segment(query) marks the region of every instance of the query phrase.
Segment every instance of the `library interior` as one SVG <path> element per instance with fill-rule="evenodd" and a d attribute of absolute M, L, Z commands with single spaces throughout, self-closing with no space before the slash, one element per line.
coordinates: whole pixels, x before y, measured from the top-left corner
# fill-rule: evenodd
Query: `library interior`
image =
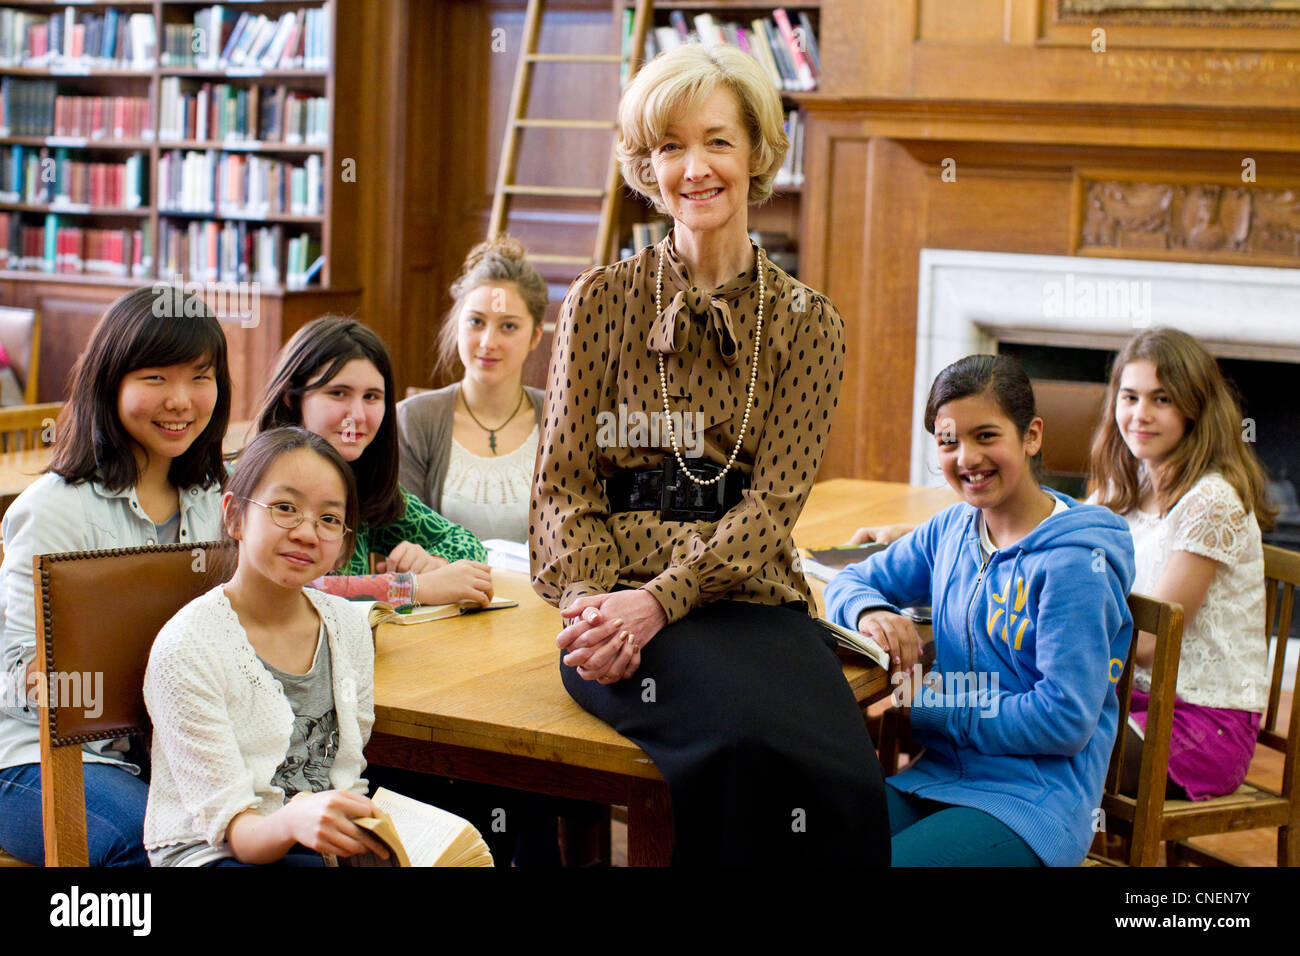
<path fill-rule="evenodd" d="M 0 867 L 473 865 L 505 868 L 842 864 L 861 866 L 1297 867 L 1300 863 L 1300 614 L 1300 421 L 1293 386 L 1300 346 L 1300 3 L 1292 0 L 495 0 L 0 0 Z"/>

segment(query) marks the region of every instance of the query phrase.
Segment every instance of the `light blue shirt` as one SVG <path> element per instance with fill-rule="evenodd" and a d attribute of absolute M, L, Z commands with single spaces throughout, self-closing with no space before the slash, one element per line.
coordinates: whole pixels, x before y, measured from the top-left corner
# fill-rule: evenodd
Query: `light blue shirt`
<path fill-rule="evenodd" d="M 9 508 L 0 524 L 4 550 L 0 576 L 0 768 L 39 762 L 39 729 L 37 708 L 27 700 L 25 674 L 28 663 L 34 659 L 36 642 L 33 555 L 145 546 L 159 543 L 158 528 L 140 505 L 134 487 L 113 493 L 93 482 L 70 484 L 55 474 L 45 474 L 24 491 Z M 221 539 L 219 487 L 204 488 L 192 487 L 180 492 L 180 526 L 177 541 L 199 543 Z M 83 746 L 83 759 L 89 762 L 122 763 L 115 741 L 102 741 Z"/>

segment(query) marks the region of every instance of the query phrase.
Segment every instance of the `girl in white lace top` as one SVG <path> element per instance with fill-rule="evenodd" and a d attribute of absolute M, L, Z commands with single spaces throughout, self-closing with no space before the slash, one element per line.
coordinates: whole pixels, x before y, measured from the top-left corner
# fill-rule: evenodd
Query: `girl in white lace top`
<path fill-rule="evenodd" d="M 1091 498 L 1126 517 L 1133 536 L 1138 569 L 1133 591 L 1182 604 L 1185 615 L 1169 761 L 1170 795 L 1200 800 L 1232 792 L 1242 783 L 1249 766 L 1267 693 L 1263 558 L 1260 526 L 1269 526 L 1275 513 L 1265 502 L 1263 471 L 1242 434 L 1240 406 L 1213 359 L 1193 337 L 1173 329 L 1154 329 L 1135 336 L 1117 356 L 1111 375 L 1106 414 L 1093 440 Z M 1143 632 L 1137 644 L 1132 724 L 1143 733 L 1155 638 Z M 1132 747 L 1125 757 L 1127 790 L 1135 788 L 1139 740 L 1131 734 Z"/>
<path fill-rule="evenodd" d="M 408 398 L 398 405 L 402 483 L 431 507 L 481 537 L 527 541 L 531 485 L 540 434 L 538 426 L 544 394 L 539 390 L 522 386 L 525 363 L 542 338 L 549 294 L 545 282 L 526 260 L 523 245 L 508 236 L 500 236 L 473 247 L 451 291 L 455 301 L 439 338 L 439 370 L 462 374 L 458 383 Z"/>

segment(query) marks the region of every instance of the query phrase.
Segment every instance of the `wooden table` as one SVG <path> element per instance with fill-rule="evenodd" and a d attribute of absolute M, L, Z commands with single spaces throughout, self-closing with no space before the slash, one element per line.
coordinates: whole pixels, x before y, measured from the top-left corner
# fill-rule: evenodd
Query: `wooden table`
<path fill-rule="evenodd" d="M 50 461 L 53 448 L 43 447 L 37 449 L 0 453 L 0 499 L 9 499 L 15 497 L 36 481 Z M 252 421 L 230 422 L 223 444 L 223 451 L 228 453 L 240 450 L 244 446 L 246 434 L 251 431 Z"/>
<path fill-rule="evenodd" d="M 640 748 L 573 703 L 559 680 L 559 653 L 553 641 L 561 626 L 558 611 L 535 596 L 524 574 L 494 572 L 497 593 L 520 601 L 520 607 L 416 626 L 385 625 L 378 630 L 375 683 L 376 723 L 366 757 L 375 763 L 554 795 L 628 807 L 628 858 L 631 865 L 666 865 L 671 855 L 671 811 L 666 787 L 656 767 Z M 804 547 L 822 547 L 844 542 L 859 525 L 921 521 L 955 499 L 951 492 L 891 483 L 837 480 L 816 485 L 795 531 L 795 542 Z M 860 702 L 869 702 L 889 691 L 888 677 L 878 668 L 845 663 L 845 675 Z"/>

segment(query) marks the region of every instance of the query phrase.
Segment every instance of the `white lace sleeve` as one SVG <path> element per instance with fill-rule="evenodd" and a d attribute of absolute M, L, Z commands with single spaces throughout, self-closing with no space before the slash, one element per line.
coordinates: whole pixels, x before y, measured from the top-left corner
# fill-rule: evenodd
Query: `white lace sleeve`
<path fill-rule="evenodd" d="M 1220 475 L 1209 475 L 1197 483 L 1175 507 L 1179 514 L 1169 546 L 1170 551 L 1184 551 L 1204 556 L 1229 566 L 1239 562 L 1248 543 L 1248 515 L 1234 489 Z"/>

